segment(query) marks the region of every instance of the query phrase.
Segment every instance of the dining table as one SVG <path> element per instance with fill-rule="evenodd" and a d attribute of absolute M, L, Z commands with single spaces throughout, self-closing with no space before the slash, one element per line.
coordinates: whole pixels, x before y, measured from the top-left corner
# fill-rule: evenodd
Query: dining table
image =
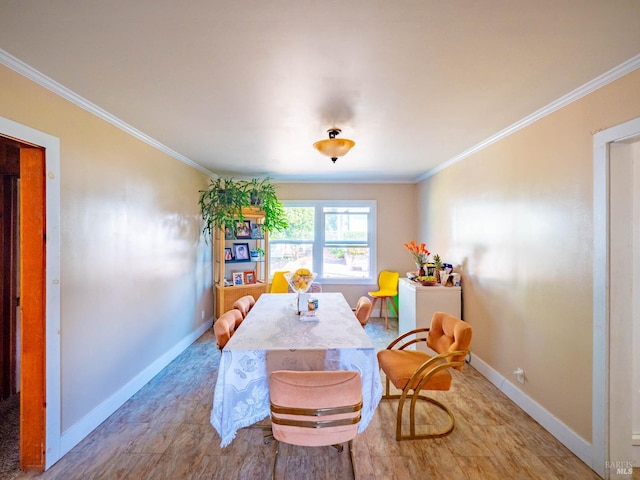
<path fill-rule="evenodd" d="M 317 300 L 317 308 L 310 312 L 298 313 L 298 297 L 296 293 L 262 294 L 221 352 L 220 363 L 214 391 L 211 423 L 221 437 L 221 448 L 229 445 L 235 437 L 238 430 L 256 423 L 270 415 L 269 388 L 269 374 L 276 370 L 310 371 L 315 370 L 355 370 L 361 375 L 363 404 L 358 431 L 363 432 L 371 420 L 382 396 L 382 385 L 375 347 L 357 319 L 342 293 L 323 292 L 312 294 L 312 298 Z"/>

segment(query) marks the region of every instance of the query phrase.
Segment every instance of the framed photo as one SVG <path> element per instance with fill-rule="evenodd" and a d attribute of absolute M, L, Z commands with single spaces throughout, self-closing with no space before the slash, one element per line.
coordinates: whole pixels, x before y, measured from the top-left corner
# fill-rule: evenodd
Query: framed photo
<path fill-rule="evenodd" d="M 232 275 L 233 285 L 242 285 L 244 284 L 243 277 L 243 272 L 233 272 Z"/>
<path fill-rule="evenodd" d="M 235 239 L 234 233 L 230 228 L 225 226 L 225 235 L 224 233 L 225 240 L 231 240 Z"/>
<path fill-rule="evenodd" d="M 245 220 L 242 222 L 237 222 L 236 227 L 235 234 L 235 238 L 240 239 L 250 239 L 252 230 L 251 229 L 251 220 Z"/>
<path fill-rule="evenodd" d="M 234 258 L 232 250 L 230 247 L 225 247 L 224 250 L 224 260 L 226 261 L 230 261 L 234 260 Z"/>
<path fill-rule="evenodd" d="M 248 243 L 233 243 L 233 249 L 236 262 L 237 261 L 250 261 L 250 252 L 249 248 Z"/>
<path fill-rule="evenodd" d="M 263 227 L 261 224 L 254 224 L 252 225 L 251 234 L 251 238 L 254 239 L 262 239 L 264 238 Z"/>
<path fill-rule="evenodd" d="M 244 272 L 243 273 L 243 278 L 244 284 L 255 284 L 256 282 L 255 271 L 246 271 Z"/>

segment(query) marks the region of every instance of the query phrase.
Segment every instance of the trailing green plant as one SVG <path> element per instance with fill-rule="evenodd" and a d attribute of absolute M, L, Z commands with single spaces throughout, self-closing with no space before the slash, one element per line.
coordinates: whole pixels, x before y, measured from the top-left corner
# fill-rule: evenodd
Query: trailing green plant
<path fill-rule="evenodd" d="M 281 231 L 286 230 L 289 226 L 283 205 L 279 200 L 277 196 L 275 187 L 271 182 L 271 178 L 267 177 L 263 179 L 254 178 L 244 182 L 245 187 L 248 193 L 252 205 L 264 211 L 265 215 L 264 227 L 269 231 Z"/>
<path fill-rule="evenodd" d="M 225 225 L 234 228 L 235 222 L 244 220 L 242 208 L 249 205 L 249 195 L 243 183 L 232 178 L 219 177 L 215 179 L 211 179 L 207 190 L 201 190 L 200 194 L 199 204 L 204 222 L 203 233 L 211 235 L 214 230 L 224 228 Z"/>
<path fill-rule="evenodd" d="M 219 177 L 211 180 L 208 189 L 200 191 L 199 204 L 204 222 L 203 233 L 211 235 L 214 230 L 230 226 L 234 227 L 236 223 L 244 221 L 243 208 L 256 207 L 265 213 L 264 228 L 269 231 L 283 230 L 287 228 L 288 224 L 283 206 L 277 197 L 274 185 L 270 183 L 270 178 L 245 180 L 235 180 L 230 177 Z"/>

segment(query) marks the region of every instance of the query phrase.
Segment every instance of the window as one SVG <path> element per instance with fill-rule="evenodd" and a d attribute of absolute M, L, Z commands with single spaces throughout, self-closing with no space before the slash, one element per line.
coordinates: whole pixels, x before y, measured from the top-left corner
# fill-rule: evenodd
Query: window
<path fill-rule="evenodd" d="M 327 283 L 369 283 L 372 279 L 372 272 L 376 272 L 375 259 L 376 201 L 329 201 L 303 202 L 283 201 L 290 226 L 286 231 L 270 233 L 269 241 L 270 255 L 270 271 L 285 270 L 294 271 L 298 268 L 307 268 L 318 274 L 317 280 Z"/>

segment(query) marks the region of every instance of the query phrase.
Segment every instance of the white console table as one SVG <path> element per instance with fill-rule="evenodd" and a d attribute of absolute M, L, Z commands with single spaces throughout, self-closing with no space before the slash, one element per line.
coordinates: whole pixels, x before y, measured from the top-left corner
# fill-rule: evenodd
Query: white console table
<path fill-rule="evenodd" d="M 461 287 L 445 287 L 440 285 L 432 286 L 423 286 L 406 278 L 400 278 L 399 283 L 399 334 L 418 328 L 429 327 L 434 313 L 438 311 L 448 313 L 461 319 L 461 297 L 462 291 Z M 424 349 L 422 344 L 419 348 Z"/>

